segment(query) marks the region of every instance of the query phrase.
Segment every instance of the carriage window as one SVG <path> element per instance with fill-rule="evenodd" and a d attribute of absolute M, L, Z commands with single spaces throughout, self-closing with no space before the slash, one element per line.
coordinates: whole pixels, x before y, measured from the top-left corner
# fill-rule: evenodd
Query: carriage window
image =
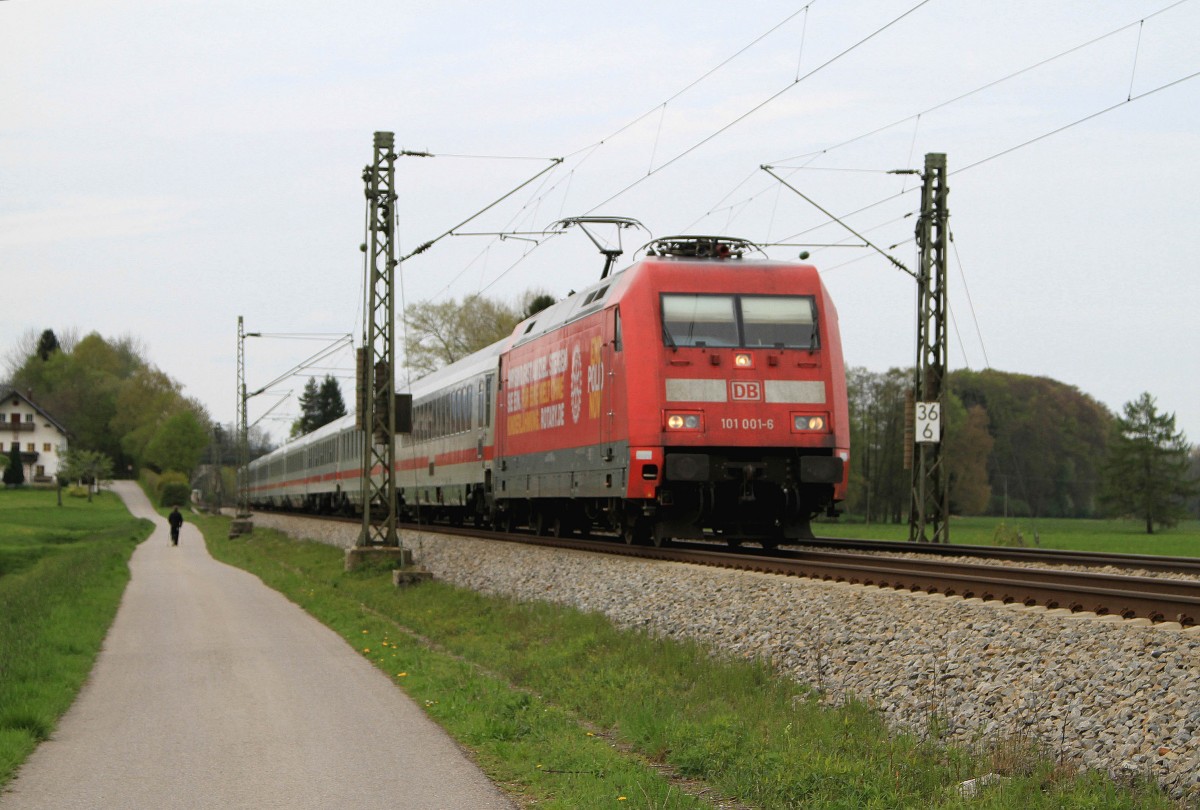
<path fill-rule="evenodd" d="M 815 307 L 813 298 L 796 296 L 742 296 L 740 300 L 744 334 L 743 345 L 749 347 L 816 348 Z"/>
<path fill-rule="evenodd" d="M 738 342 L 737 326 L 733 296 L 664 294 L 662 300 L 664 343 L 675 346 L 736 346 Z"/>

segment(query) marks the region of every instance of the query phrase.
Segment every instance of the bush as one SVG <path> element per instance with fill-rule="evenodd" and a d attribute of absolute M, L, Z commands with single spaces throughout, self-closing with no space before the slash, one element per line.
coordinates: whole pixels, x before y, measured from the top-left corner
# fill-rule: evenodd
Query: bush
<path fill-rule="evenodd" d="M 1011 547 L 1025 547 L 1026 545 L 1023 533 L 1019 527 L 1008 527 L 1005 522 L 1001 522 L 996 527 L 994 531 L 992 544 L 996 546 Z"/>
<path fill-rule="evenodd" d="M 188 504 L 191 494 L 191 488 L 186 476 L 179 472 L 169 471 L 158 477 L 158 489 L 160 505 L 165 506 L 184 506 Z"/>

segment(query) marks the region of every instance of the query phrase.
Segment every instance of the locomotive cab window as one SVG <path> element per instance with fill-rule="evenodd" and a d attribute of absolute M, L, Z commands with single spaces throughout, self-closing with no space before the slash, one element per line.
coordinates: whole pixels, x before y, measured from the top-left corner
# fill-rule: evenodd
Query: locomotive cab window
<path fill-rule="evenodd" d="M 664 294 L 662 298 L 662 307 L 664 343 L 679 347 L 705 346 L 712 347 L 730 347 L 738 345 L 738 331 L 733 296 L 706 295 Z"/>
<path fill-rule="evenodd" d="M 815 300 L 809 296 L 739 296 L 692 294 L 662 294 L 663 344 L 672 347 L 761 347 L 813 349 L 818 347 Z"/>
<path fill-rule="evenodd" d="M 742 345 L 750 347 L 817 348 L 815 303 L 812 298 L 793 296 L 742 296 L 740 300 L 744 338 Z"/>

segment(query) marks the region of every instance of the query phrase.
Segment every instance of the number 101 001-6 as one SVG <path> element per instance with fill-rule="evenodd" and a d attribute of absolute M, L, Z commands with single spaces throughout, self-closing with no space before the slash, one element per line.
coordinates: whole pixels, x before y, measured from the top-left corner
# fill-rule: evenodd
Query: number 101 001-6
<path fill-rule="evenodd" d="M 720 425 L 722 429 L 733 429 L 754 430 L 759 429 L 772 430 L 774 427 L 774 419 L 744 418 L 740 419 L 734 418 L 721 418 Z"/>

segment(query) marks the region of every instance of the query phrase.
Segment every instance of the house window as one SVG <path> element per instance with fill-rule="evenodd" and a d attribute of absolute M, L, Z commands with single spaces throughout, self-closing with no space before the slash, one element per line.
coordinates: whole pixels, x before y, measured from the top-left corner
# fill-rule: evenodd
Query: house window
<path fill-rule="evenodd" d="M 27 423 L 33 423 L 34 419 L 34 414 L 30 413 L 24 415 L 24 421 Z"/>
<path fill-rule="evenodd" d="M 30 442 L 32 443 L 27 443 L 26 447 L 26 451 L 29 452 L 36 452 L 35 449 L 35 443 Z"/>
<path fill-rule="evenodd" d="M 43 451 L 46 452 L 50 452 L 51 450 L 51 444 L 49 443 L 44 443 L 43 446 Z"/>
<path fill-rule="evenodd" d="M 45 477 L 45 469 L 44 465 L 37 465 L 36 468 L 35 476 L 39 478 Z"/>

